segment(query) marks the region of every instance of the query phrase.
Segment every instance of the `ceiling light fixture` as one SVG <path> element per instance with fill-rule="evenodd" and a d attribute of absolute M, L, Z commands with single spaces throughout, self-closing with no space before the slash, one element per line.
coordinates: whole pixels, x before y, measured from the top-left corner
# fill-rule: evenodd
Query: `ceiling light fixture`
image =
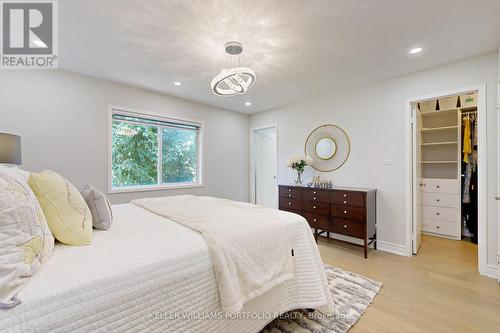
<path fill-rule="evenodd" d="M 173 84 L 176 86 L 180 86 L 183 84 L 181 82 L 177 81 L 176 80 Z"/>
<path fill-rule="evenodd" d="M 242 44 L 237 42 L 228 42 L 225 46 L 225 50 L 229 57 L 226 68 L 223 68 L 217 76 L 215 76 L 211 83 L 211 88 L 214 94 L 221 96 L 231 96 L 241 94 L 245 94 L 249 88 L 253 85 L 256 79 L 255 71 L 247 67 L 240 67 L 240 55 L 243 50 Z M 238 67 L 232 67 L 233 59 L 237 57 Z"/>
<path fill-rule="evenodd" d="M 408 52 L 411 54 L 416 54 L 422 52 L 423 49 L 420 47 L 415 47 L 417 48 L 413 48 Z"/>
<path fill-rule="evenodd" d="M 251 106 L 253 104 L 250 102 L 245 102 L 246 107 L 247 106 Z"/>

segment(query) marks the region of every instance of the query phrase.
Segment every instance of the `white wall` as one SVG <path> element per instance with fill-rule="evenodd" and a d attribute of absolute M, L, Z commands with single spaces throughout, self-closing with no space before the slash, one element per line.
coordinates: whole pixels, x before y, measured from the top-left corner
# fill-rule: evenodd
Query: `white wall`
<path fill-rule="evenodd" d="M 293 154 L 303 154 L 304 143 L 311 130 L 324 123 L 334 123 L 345 129 L 351 140 L 351 154 L 346 164 L 338 170 L 330 173 L 321 173 L 321 177 L 333 179 L 337 185 L 373 187 L 378 189 L 377 206 L 379 240 L 399 246 L 405 246 L 405 100 L 410 97 L 487 83 L 487 122 L 488 160 L 487 164 L 488 200 L 488 264 L 494 264 L 497 244 L 496 205 L 494 198 L 496 191 L 497 140 L 496 83 L 498 68 L 498 59 L 497 52 L 491 53 L 385 81 L 378 82 L 334 92 L 325 96 L 250 116 L 250 127 L 256 127 L 271 124 L 278 124 L 278 161 L 279 165 L 278 180 L 280 184 L 293 182 L 293 172 L 286 168 L 287 157 Z M 385 166 L 383 162 L 385 153 L 392 155 L 392 164 Z M 310 169 L 305 173 L 306 179 L 315 174 Z"/>
<path fill-rule="evenodd" d="M 249 162 L 248 141 L 248 116 L 211 107 L 98 79 L 62 71 L 3 71 L 0 75 L 0 132 L 16 133 L 22 136 L 23 167 L 29 170 L 38 171 L 47 168 L 59 172 L 80 188 L 87 184 L 93 184 L 103 191 L 107 189 L 107 157 L 108 151 L 107 142 L 108 124 L 107 120 L 108 104 L 165 114 L 167 116 L 205 121 L 205 163 L 204 175 L 205 187 L 186 190 L 173 190 L 120 194 L 110 195 L 111 202 L 125 202 L 137 197 L 169 195 L 184 193 L 210 195 L 246 201 L 248 200 L 248 166 Z"/>

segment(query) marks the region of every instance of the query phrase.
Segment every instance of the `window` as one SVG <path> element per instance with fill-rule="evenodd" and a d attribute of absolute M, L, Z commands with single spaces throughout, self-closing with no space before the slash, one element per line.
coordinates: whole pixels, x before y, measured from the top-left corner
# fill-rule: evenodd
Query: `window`
<path fill-rule="evenodd" d="M 176 120 L 118 110 L 112 110 L 111 118 L 112 122 L 111 137 L 111 191 L 124 191 L 176 187 L 185 187 L 201 185 L 200 158 L 200 138 L 201 124 L 197 123 Z"/>

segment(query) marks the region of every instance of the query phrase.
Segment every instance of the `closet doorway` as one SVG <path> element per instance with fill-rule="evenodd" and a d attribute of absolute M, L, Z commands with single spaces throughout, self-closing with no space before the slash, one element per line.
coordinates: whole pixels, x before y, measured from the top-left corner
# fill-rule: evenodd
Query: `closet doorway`
<path fill-rule="evenodd" d="M 463 89 L 414 98 L 408 100 L 408 164 L 407 201 L 407 246 L 409 255 L 417 255 L 421 244 L 422 234 L 477 244 L 479 273 L 485 274 L 487 241 L 486 236 L 486 132 L 485 119 L 486 115 L 485 94 L 485 85 L 469 89 Z"/>

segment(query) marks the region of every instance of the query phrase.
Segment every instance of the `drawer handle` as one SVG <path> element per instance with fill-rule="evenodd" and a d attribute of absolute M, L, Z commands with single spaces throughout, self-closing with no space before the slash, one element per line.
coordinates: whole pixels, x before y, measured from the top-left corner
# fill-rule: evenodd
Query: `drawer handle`
<path fill-rule="evenodd" d="M 435 187 L 438 189 L 441 187 L 438 185 Z"/>
<path fill-rule="evenodd" d="M 317 194 L 317 192 L 315 191 L 313 191 L 313 194 Z"/>
<path fill-rule="evenodd" d="M 347 211 L 345 209 L 344 214 L 347 214 Z"/>
<path fill-rule="evenodd" d="M 441 227 L 439 226 L 435 227 L 438 229 Z"/>
<path fill-rule="evenodd" d="M 293 190 L 289 189 L 287 190 L 290 192 Z"/>
<path fill-rule="evenodd" d="M 347 197 L 347 194 L 342 195 L 345 197 Z"/>
<path fill-rule="evenodd" d="M 291 197 L 291 194 L 287 195 L 290 197 Z"/>
<path fill-rule="evenodd" d="M 348 228 L 348 226 L 346 225 L 344 225 L 344 228 Z"/>
<path fill-rule="evenodd" d="M 439 216 L 441 214 L 438 212 L 435 214 Z"/>
<path fill-rule="evenodd" d="M 316 197 L 313 197 L 313 200 L 316 200 Z"/>
<path fill-rule="evenodd" d="M 316 206 L 313 206 L 313 209 L 316 209 Z"/>
<path fill-rule="evenodd" d="M 315 222 L 318 220 L 315 218 L 312 220 Z"/>
<path fill-rule="evenodd" d="M 290 202 L 287 204 L 291 205 L 293 203 Z"/>
<path fill-rule="evenodd" d="M 440 202 L 440 199 L 436 199 L 437 202 Z"/>
<path fill-rule="evenodd" d="M 345 204 L 347 204 L 347 201 L 342 202 Z"/>

